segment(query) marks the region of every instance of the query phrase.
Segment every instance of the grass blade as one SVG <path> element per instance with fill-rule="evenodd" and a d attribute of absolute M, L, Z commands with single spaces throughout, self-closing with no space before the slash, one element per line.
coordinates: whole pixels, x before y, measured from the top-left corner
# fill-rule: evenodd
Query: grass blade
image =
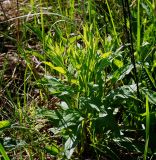
<path fill-rule="evenodd" d="M 111 21 L 113 27 L 114 33 L 115 36 L 118 44 L 119 46 L 119 41 L 118 37 L 115 26 L 114 22 L 110 8 L 110 7 L 107 0 L 106 0 L 106 4 L 108 9 Z"/>
<path fill-rule="evenodd" d="M 2 155 L 4 159 L 5 160 L 10 160 L 6 152 L 1 143 L 0 144 L 0 152 Z"/>
<path fill-rule="evenodd" d="M 150 121 L 150 117 L 149 108 L 148 97 L 146 94 L 146 140 L 145 145 L 144 156 L 144 160 L 146 160 L 147 155 L 148 151 L 149 135 Z"/>

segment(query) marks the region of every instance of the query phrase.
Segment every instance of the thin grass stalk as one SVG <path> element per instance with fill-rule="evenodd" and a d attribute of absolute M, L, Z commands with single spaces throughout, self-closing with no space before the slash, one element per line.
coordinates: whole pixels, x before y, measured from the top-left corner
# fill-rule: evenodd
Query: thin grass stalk
<path fill-rule="evenodd" d="M 106 0 L 106 4 L 109 12 L 109 14 L 113 28 L 115 37 L 116 37 L 117 42 L 118 46 L 120 44 L 119 41 L 118 37 L 115 26 L 114 22 L 111 11 L 110 7 L 108 3 L 108 0 Z"/>
<path fill-rule="evenodd" d="M 42 34 L 42 38 L 43 50 L 45 45 L 44 39 L 45 35 L 44 37 L 45 33 L 44 35 L 44 16 L 42 6 L 42 0 L 40 0 L 40 10 L 41 20 L 41 24 Z"/>
<path fill-rule="evenodd" d="M 63 15 L 63 13 L 61 4 L 60 0 L 58 0 L 58 4 L 59 8 L 61 14 Z"/>
<path fill-rule="evenodd" d="M 17 114 L 19 117 L 18 116 L 20 124 L 21 125 L 22 125 L 23 119 L 23 114 L 21 105 L 19 97 L 19 96 L 18 94 L 17 101 Z"/>
<path fill-rule="evenodd" d="M 25 148 L 25 150 L 29 158 L 29 160 L 33 160 L 33 155 L 32 157 L 31 149 L 27 148 Z"/>
<path fill-rule="evenodd" d="M 92 0 L 89 0 L 88 4 L 89 2 L 88 6 L 89 18 L 90 25 L 92 22 L 92 17 L 91 13 L 92 9 Z"/>
<path fill-rule="evenodd" d="M 45 48 L 45 35 L 44 22 L 44 16 L 42 4 L 42 0 L 40 0 L 40 10 L 41 22 L 41 26 L 42 38 L 43 52 L 44 52 Z M 46 72 L 46 68 L 47 68 L 45 64 L 45 70 Z M 45 58 L 46 58 L 45 55 L 44 53 L 44 57 Z"/>
<path fill-rule="evenodd" d="M 26 113 L 27 107 L 27 98 L 26 87 L 26 83 L 27 79 L 26 81 L 27 77 L 26 78 L 27 74 L 28 67 L 27 66 L 25 71 L 24 78 L 24 110 Z"/>
<path fill-rule="evenodd" d="M 149 135 L 150 121 L 150 114 L 149 109 L 148 96 L 146 96 L 146 139 L 144 153 L 144 160 L 146 160 L 148 151 L 148 147 L 149 139 Z"/>
<path fill-rule="evenodd" d="M 32 11 L 35 12 L 33 11 L 37 12 L 35 10 L 35 5 L 34 0 L 30 0 L 30 4 L 32 9 L 31 13 Z M 35 27 L 37 24 L 37 17 L 38 16 L 34 15 L 34 21 Z"/>
<path fill-rule="evenodd" d="M 20 145 L 19 149 L 20 147 L 20 155 L 19 153 L 20 160 L 23 160 L 22 155 L 22 151 L 23 153 L 22 148 Z"/>

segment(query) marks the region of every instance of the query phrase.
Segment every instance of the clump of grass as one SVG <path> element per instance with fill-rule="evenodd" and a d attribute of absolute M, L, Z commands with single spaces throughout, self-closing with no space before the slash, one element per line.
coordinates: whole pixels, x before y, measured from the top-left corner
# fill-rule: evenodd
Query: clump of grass
<path fill-rule="evenodd" d="M 21 26 L 17 26 L 23 33 L 17 44 L 20 61 L 13 72 L 21 73 L 18 80 L 11 77 L 10 80 L 16 89 L 12 92 L 8 86 L 6 99 L 15 107 L 12 118 L 12 125 L 2 131 L 3 135 L 1 137 L 3 146 L 10 157 L 15 156 L 13 152 L 7 148 L 8 144 L 14 145 L 10 149 L 14 150 L 18 158 L 40 159 L 53 158 L 76 159 L 122 159 L 129 155 L 130 159 L 144 157 L 145 160 L 149 156 L 153 156 L 149 149 L 153 150 L 149 140 L 152 136 L 150 126 L 155 121 L 149 122 L 150 115 L 155 113 L 155 95 L 154 91 L 155 87 L 154 73 L 155 67 L 155 60 L 152 55 L 155 51 L 153 45 L 155 41 L 152 35 L 153 44 L 149 44 L 151 32 L 147 29 L 148 23 L 152 29 L 155 23 L 154 18 L 149 19 L 145 16 L 149 13 L 152 18 L 153 7 L 149 1 L 144 2 L 140 1 L 134 2 L 127 7 L 128 3 L 124 3 L 124 15 L 127 11 L 129 17 L 125 17 L 126 34 L 132 38 L 122 39 L 123 29 L 121 29 L 124 18 L 119 22 L 115 15 L 122 11 L 122 4 L 108 0 L 102 3 L 105 7 L 102 11 L 104 16 L 104 21 L 100 11 L 97 1 L 74 1 L 76 0 L 65 1 L 43 2 L 42 0 L 36 1 L 31 0 L 28 8 L 24 7 L 22 11 L 25 15 L 20 17 Z M 146 98 L 146 128 L 144 131 L 144 107 L 138 108 L 139 103 L 143 106 Z M 140 15 L 141 11 L 148 22 L 143 24 Z M 136 59 L 132 59 L 128 54 L 130 49 L 131 55 L 136 51 Z M 137 38 L 135 35 L 135 26 L 130 26 L 136 23 L 137 27 Z M 5 140 L 5 135 L 9 135 L 11 141 Z M 5 76 L 5 64 L 1 73 Z M 117 11 L 111 8 L 115 3 Z M 145 148 L 138 144 L 145 142 Z M 4 149 L 3 151 L 3 157 L 7 158 Z M 148 52 L 143 58 L 140 54 Z M 105 24 L 101 28 L 101 21 Z M 1 82 L 1 86 L 4 81 L 2 77 Z M 145 77 L 145 83 L 141 78 Z M 151 109 L 149 113 L 149 102 Z M 138 87 L 140 96 L 138 96 Z"/>

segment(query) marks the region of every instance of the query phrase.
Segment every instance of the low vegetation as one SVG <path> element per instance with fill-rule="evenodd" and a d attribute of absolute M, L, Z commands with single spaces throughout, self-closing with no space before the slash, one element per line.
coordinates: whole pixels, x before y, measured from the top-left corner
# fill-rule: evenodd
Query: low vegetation
<path fill-rule="evenodd" d="M 48 1 L 36 0 L 24 1 L 5 1 L 0 2 L 0 47 L 0 147 L 0 158 L 7 160 L 12 159 L 29 160 L 64 160 L 68 159 L 72 160 L 117 160 L 128 159 L 126 160 L 156 159 L 155 152 L 156 154 L 156 109 L 156 49 L 155 45 L 156 41 L 156 2 L 151 0 L 126 1 L 122 0 L 107 0 L 103 1 L 99 0 L 66 0 L 62 1 L 58 0 Z"/>

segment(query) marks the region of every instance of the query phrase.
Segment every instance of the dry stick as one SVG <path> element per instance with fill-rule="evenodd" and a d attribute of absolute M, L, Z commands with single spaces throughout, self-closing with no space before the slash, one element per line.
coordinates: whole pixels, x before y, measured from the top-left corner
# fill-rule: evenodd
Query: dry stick
<path fill-rule="evenodd" d="M 127 37 L 126 36 L 128 43 L 132 44 L 130 45 L 129 46 L 130 54 L 132 65 L 133 63 L 135 77 L 134 80 L 136 84 L 137 88 L 137 94 L 139 100 L 140 98 L 139 83 L 138 75 L 136 67 L 136 63 L 134 55 L 133 39 L 132 34 L 132 28 L 131 19 L 131 15 L 130 11 L 129 4 L 128 0 L 125 1 L 125 4 L 124 1 L 125 0 L 122 0 L 123 11 L 124 15 L 124 24 Z M 128 18 L 130 23 L 130 27 L 129 32 L 126 24 L 127 21 L 127 18 Z M 140 107 L 141 109 L 141 105 L 140 103 Z M 126 7 L 127 11 L 125 9 Z"/>

